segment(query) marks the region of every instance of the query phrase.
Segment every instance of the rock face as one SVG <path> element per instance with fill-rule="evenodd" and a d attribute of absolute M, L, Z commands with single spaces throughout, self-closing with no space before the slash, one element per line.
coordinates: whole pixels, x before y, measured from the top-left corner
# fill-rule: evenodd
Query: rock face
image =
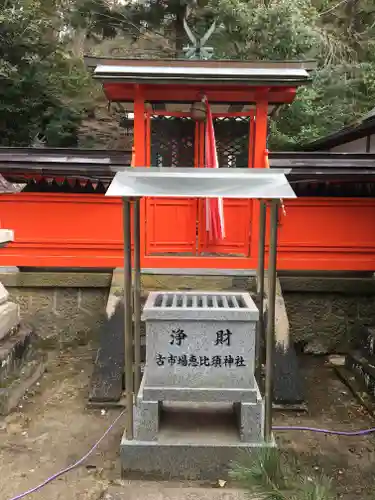
<path fill-rule="evenodd" d="M 281 282 L 290 326 L 291 339 L 302 346 L 305 353 L 316 354 L 336 354 L 348 352 L 352 341 L 355 337 L 359 326 L 375 326 L 375 280 L 371 278 L 358 279 L 354 278 L 294 278 L 282 278 Z"/>

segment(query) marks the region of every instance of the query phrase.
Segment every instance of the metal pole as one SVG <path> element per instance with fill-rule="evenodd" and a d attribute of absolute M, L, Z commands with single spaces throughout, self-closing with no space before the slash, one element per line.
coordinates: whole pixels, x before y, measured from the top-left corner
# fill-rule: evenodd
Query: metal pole
<path fill-rule="evenodd" d="M 257 294 L 260 294 L 262 288 L 264 289 L 264 273 L 265 253 L 264 249 L 265 245 L 265 237 L 266 229 L 265 231 L 266 221 L 266 201 L 260 201 L 259 227 L 258 255 L 257 281 Z M 263 275 L 263 280 L 261 279 Z"/>
<path fill-rule="evenodd" d="M 126 402 L 127 411 L 126 430 L 126 437 L 129 441 L 133 439 L 133 350 L 132 319 L 132 276 L 131 253 L 131 204 L 129 198 L 123 198 L 123 222 L 124 244 L 124 323 L 125 363 L 125 380 Z"/>
<path fill-rule="evenodd" d="M 257 326 L 257 330 L 255 352 L 255 374 L 257 379 L 259 381 L 261 365 L 261 344 L 264 337 L 264 279 L 265 249 L 266 218 L 267 207 L 265 201 L 260 201 L 259 226 L 258 255 L 257 285 L 257 292 L 259 303 L 258 305 L 259 309 L 259 318 Z"/>
<path fill-rule="evenodd" d="M 266 337 L 266 363 L 265 386 L 265 425 L 264 429 L 266 441 L 270 441 L 272 433 L 272 414 L 273 392 L 273 359 L 275 340 L 274 336 L 275 316 L 276 286 L 277 247 L 278 215 L 278 200 L 272 200 L 271 204 L 270 225 L 269 255 L 268 276 L 269 287 L 268 300 L 267 328 Z"/>
<path fill-rule="evenodd" d="M 134 329 L 134 349 L 135 353 L 134 357 L 135 363 L 134 370 L 134 388 L 135 394 L 137 394 L 140 386 L 141 376 L 141 339 L 140 335 L 141 317 L 141 282 L 140 259 L 140 200 L 139 198 L 134 201 L 133 210 L 134 250 L 134 276 L 133 299 Z"/>

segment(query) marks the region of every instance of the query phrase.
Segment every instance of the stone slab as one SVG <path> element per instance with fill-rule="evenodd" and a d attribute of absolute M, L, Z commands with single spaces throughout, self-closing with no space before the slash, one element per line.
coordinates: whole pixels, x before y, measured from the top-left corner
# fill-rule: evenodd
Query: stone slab
<path fill-rule="evenodd" d="M 0 306 L 0 340 L 6 337 L 11 331 L 14 328 L 19 324 L 20 319 L 19 306 L 12 302 L 6 302 Z"/>
<path fill-rule="evenodd" d="M 15 266 L 0 266 L 0 275 L 5 274 L 15 273 L 19 272 L 19 268 Z"/>
<path fill-rule="evenodd" d="M 26 272 L 0 273 L 0 281 L 7 287 L 47 287 L 89 288 L 109 288 L 111 284 L 112 273 L 108 272 L 42 272 Z"/>
<path fill-rule="evenodd" d="M 0 387 L 0 415 L 7 415 L 14 409 L 17 407 L 20 401 L 28 390 L 35 384 L 45 371 L 47 358 L 46 354 L 39 354 L 36 357 L 25 364 L 20 372 L 18 377 L 10 381 L 8 385 L 4 387 Z"/>
<path fill-rule="evenodd" d="M 256 403 L 235 403 L 235 413 L 237 414 L 240 433 L 240 438 L 242 442 L 262 442 L 264 437 L 264 405 L 263 401 L 259 401 Z"/>
<path fill-rule="evenodd" d="M 8 301 L 9 295 L 9 294 L 2 283 L 0 281 L 0 305 L 1 305 Z"/>
<path fill-rule="evenodd" d="M 161 403 L 157 401 L 145 401 L 139 398 L 138 399 L 138 404 L 134 408 L 134 439 L 141 441 L 155 441 L 157 438 L 159 426 Z"/>
<path fill-rule="evenodd" d="M 166 482 L 154 481 L 130 481 L 122 480 L 120 485 L 109 486 L 107 490 L 103 495 L 102 500 L 249 500 L 249 495 L 248 490 L 232 488 L 212 488 L 211 486 L 205 487 L 195 483 L 171 481 Z M 256 497 L 252 497 L 253 500 L 260 500 Z"/>
<path fill-rule="evenodd" d="M 122 395 L 123 385 L 124 359 L 124 308 L 121 301 L 117 306 L 114 315 L 102 325 L 99 334 L 99 347 L 95 358 L 93 374 L 91 379 L 89 393 L 89 401 L 98 403 L 119 401 Z"/>
<path fill-rule="evenodd" d="M 180 478 L 194 480 L 209 480 L 226 479 L 233 463 L 242 460 L 244 456 L 266 446 L 275 446 L 274 441 L 270 444 L 260 443 L 221 443 L 211 444 L 199 443 L 191 444 L 185 443 L 165 444 L 158 442 L 128 441 L 123 436 L 120 452 L 123 477 L 132 477 L 137 478 L 154 477 L 167 479 L 174 478 Z"/>
<path fill-rule="evenodd" d="M 274 351 L 273 398 L 274 402 L 281 404 L 300 404 L 305 400 L 304 379 L 299 365 L 299 361 L 293 344 L 290 344 L 286 347 L 277 344 Z"/>
<path fill-rule="evenodd" d="M 19 330 L 6 338 L 0 343 L 0 386 L 4 383 L 8 377 L 18 370 L 23 363 L 27 360 L 30 353 L 33 337 L 33 332 L 28 326 L 22 325 Z"/>
<path fill-rule="evenodd" d="M 296 352 L 291 338 L 289 320 L 281 286 L 279 278 L 277 279 L 275 313 L 275 335 L 276 345 L 274 353 L 273 401 L 279 404 L 300 404 L 305 400 L 303 378 L 302 377 Z M 266 275 L 265 282 L 265 289 L 268 301 L 268 278 Z M 266 313 L 265 330 L 267 322 L 267 315 Z"/>
<path fill-rule="evenodd" d="M 258 398 L 257 388 L 255 387 L 251 389 L 233 389 L 211 388 L 191 388 L 151 387 L 146 386 L 144 389 L 144 396 L 145 400 L 163 401 L 198 402 L 238 402 L 242 401 L 251 403 L 255 403 Z"/>

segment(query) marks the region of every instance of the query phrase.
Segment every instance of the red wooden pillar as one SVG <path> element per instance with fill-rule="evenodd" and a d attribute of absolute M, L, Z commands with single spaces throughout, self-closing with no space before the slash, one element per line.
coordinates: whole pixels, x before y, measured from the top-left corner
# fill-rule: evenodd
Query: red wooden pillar
<path fill-rule="evenodd" d="M 142 166 L 146 166 L 146 135 L 145 116 L 145 112 L 144 99 L 141 86 L 136 85 L 135 89 L 134 110 L 134 137 L 135 159 L 135 166 L 139 167 Z"/>
<path fill-rule="evenodd" d="M 135 158 L 134 167 L 145 167 L 147 162 L 146 147 L 146 130 L 145 109 L 145 105 L 142 86 L 136 84 L 135 88 L 134 109 L 134 140 Z M 141 201 L 140 212 L 141 227 L 140 230 L 140 248 L 141 268 L 144 264 L 144 259 L 146 247 L 145 235 L 146 227 L 145 228 L 146 220 L 146 205 L 147 201 L 144 197 Z"/>
<path fill-rule="evenodd" d="M 265 168 L 265 152 L 267 141 L 268 101 L 264 98 L 256 103 L 255 123 L 255 129 L 253 129 L 253 161 L 252 166 L 255 168 Z M 259 219 L 260 215 L 260 202 L 257 200 L 253 200 L 252 222 L 251 241 L 251 256 L 256 260 L 252 261 L 258 262 Z"/>
<path fill-rule="evenodd" d="M 253 168 L 254 166 L 254 162 L 255 142 L 255 120 L 253 116 L 251 116 L 249 122 L 249 135 L 248 156 L 248 168 Z"/>
<path fill-rule="evenodd" d="M 262 99 L 256 103 L 255 126 L 255 132 L 254 155 L 254 168 L 264 168 L 265 164 L 265 153 L 267 138 L 268 105 L 268 101 L 266 99 Z"/>

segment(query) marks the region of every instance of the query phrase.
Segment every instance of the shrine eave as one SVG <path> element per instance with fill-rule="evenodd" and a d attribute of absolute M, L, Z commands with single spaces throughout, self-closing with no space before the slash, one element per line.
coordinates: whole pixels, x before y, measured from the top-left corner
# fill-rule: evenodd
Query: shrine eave
<path fill-rule="evenodd" d="M 50 179 L 63 178 L 89 180 L 97 180 L 106 179 L 110 181 L 118 170 L 131 164 L 131 151 L 121 150 L 93 150 L 57 148 L 0 148 L 0 172 L 6 180 L 15 179 L 9 182 L 27 182 L 31 179 Z"/>
<path fill-rule="evenodd" d="M 43 179 L 50 181 L 58 179 L 60 183 L 66 179 L 108 183 L 112 181 L 114 175 L 130 165 L 131 151 L 78 150 L 22 148 L 0 148 L 0 172 L 7 181 L 17 183 L 27 183 L 33 180 L 39 181 Z M 270 167 L 277 169 L 291 169 L 287 176 L 288 180 L 295 183 L 305 182 L 316 183 L 345 183 L 353 185 L 357 183 L 375 183 L 375 154 L 365 153 L 347 153 L 275 152 L 270 154 Z"/>
<path fill-rule="evenodd" d="M 168 63 L 159 66 L 151 65 L 146 60 L 142 66 L 130 64 L 122 65 L 97 65 L 93 76 L 103 82 L 146 84 L 177 84 L 217 85 L 222 86 L 227 85 L 256 86 L 266 87 L 285 86 L 296 87 L 307 83 L 310 79 L 308 71 L 302 67 L 287 67 L 283 66 L 277 67 L 240 67 L 229 64 L 213 67 L 206 64 L 192 65 L 187 61 L 179 66 L 173 66 Z"/>
<path fill-rule="evenodd" d="M 180 103 L 193 102 L 199 99 L 200 95 L 205 94 L 211 103 L 240 103 L 244 104 L 255 103 L 263 99 L 267 100 L 269 104 L 289 103 L 294 100 L 296 92 L 296 86 L 287 86 L 283 85 L 271 87 L 267 86 L 233 85 L 224 85 L 219 82 L 214 85 L 209 85 L 206 81 L 200 85 L 196 82 L 193 84 L 164 84 L 147 82 L 142 85 L 142 96 L 146 102 Z M 127 81 L 121 82 L 112 81 L 110 80 L 102 80 L 104 92 L 108 100 L 112 102 L 133 102 L 136 96 L 136 83 Z"/>
<path fill-rule="evenodd" d="M 218 68 L 265 68 L 269 69 L 290 68 L 304 69 L 310 72 L 316 69 L 317 65 L 316 61 L 312 60 L 279 60 L 275 61 L 271 60 L 264 61 L 260 60 L 240 60 L 218 59 L 203 60 L 195 59 L 152 59 L 105 57 L 95 57 L 85 55 L 84 60 L 85 64 L 88 69 L 93 70 L 99 65 L 114 66 L 145 66 L 159 67 L 167 66 L 173 68 L 187 67 L 192 68 L 196 67 L 200 68 L 204 67 L 213 69 Z"/>

